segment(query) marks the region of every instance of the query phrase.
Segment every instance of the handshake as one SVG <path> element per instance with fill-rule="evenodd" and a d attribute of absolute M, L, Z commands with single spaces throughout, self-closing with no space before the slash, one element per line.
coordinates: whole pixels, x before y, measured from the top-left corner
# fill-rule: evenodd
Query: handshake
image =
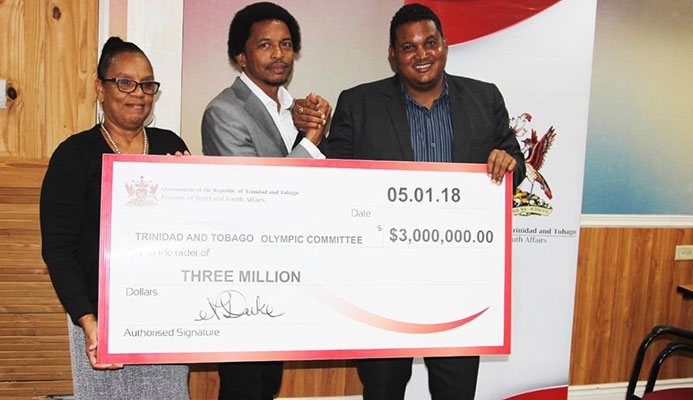
<path fill-rule="evenodd" d="M 328 102 L 320 96 L 314 93 L 310 93 L 305 99 L 296 99 L 292 111 L 292 115 L 294 124 L 298 130 L 304 134 L 307 139 L 317 146 L 320 144 L 331 116 L 332 108 Z"/>

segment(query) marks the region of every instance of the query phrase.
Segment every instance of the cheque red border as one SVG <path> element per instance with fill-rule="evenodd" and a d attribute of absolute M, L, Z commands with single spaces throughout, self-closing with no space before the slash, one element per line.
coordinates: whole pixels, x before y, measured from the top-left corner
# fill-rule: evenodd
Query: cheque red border
<path fill-rule="evenodd" d="M 103 159 L 101 205 L 98 326 L 99 334 L 98 363 L 126 363 L 141 364 L 164 363 L 193 363 L 237 361 L 308 360 L 435 356 L 510 355 L 511 328 L 512 236 L 512 173 L 508 173 L 503 184 L 506 192 L 505 211 L 505 271 L 503 344 L 496 346 L 483 346 L 408 348 L 346 349 L 319 350 L 198 352 L 154 353 L 124 353 L 112 354 L 108 352 L 108 331 L 110 287 L 110 263 L 113 177 L 113 163 L 118 162 L 128 162 L 241 165 L 362 169 L 468 172 L 486 173 L 486 164 L 438 163 L 408 162 L 404 161 L 340 160 L 332 159 L 327 160 L 274 158 L 220 157 L 187 156 L 183 157 L 146 155 L 122 155 L 104 154 Z"/>

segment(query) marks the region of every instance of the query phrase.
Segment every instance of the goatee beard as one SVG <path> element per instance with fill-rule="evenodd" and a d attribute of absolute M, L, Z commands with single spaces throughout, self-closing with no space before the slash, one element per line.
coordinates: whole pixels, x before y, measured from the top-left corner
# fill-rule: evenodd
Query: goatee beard
<path fill-rule="evenodd" d="M 288 83 L 288 79 L 286 79 L 282 81 L 265 81 L 263 82 L 271 86 L 276 87 L 283 86 L 287 81 Z"/>

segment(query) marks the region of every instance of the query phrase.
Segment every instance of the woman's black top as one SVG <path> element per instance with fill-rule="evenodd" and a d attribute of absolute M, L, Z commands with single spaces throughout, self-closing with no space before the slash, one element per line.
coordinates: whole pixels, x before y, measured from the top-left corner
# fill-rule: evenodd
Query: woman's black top
<path fill-rule="evenodd" d="M 60 144 L 52 156 L 42 186 L 40 204 L 40 216 L 42 240 L 42 256 L 48 268 L 53 285 L 62 304 L 75 324 L 81 316 L 92 313 L 97 316 L 98 294 L 99 256 L 102 154 L 114 154 L 96 125 L 92 129 L 73 135 Z M 146 128 L 149 145 L 149 154 L 164 154 L 187 150 L 185 143 L 174 132 L 155 128 Z"/>

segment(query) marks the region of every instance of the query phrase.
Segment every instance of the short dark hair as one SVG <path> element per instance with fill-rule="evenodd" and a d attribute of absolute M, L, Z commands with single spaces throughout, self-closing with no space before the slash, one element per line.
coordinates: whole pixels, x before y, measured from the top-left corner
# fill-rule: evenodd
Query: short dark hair
<path fill-rule="evenodd" d="M 299 53 L 301 46 L 301 38 L 299 25 L 295 18 L 285 9 L 273 3 L 267 2 L 259 2 L 247 6 L 236 13 L 230 25 L 228 40 L 228 55 L 231 60 L 236 63 L 235 57 L 244 51 L 247 40 L 250 36 L 251 28 L 254 23 L 269 20 L 278 20 L 284 22 L 288 27 L 291 37 L 294 53 Z"/>
<path fill-rule="evenodd" d="M 120 37 L 114 36 L 108 39 L 104 45 L 102 50 L 97 69 L 97 77 L 102 80 L 107 78 L 106 76 L 109 69 L 117 56 L 123 53 L 138 53 L 143 55 L 149 61 L 146 55 L 138 46 L 133 43 L 124 41 Z"/>
<path fill-rule="evenodd" d="M 403 24 L 424 20 L 429 20 L 433 21 L 441 36 L 444 36 L 441 23 L 437 15 L 427 6 L 417 3 L 411 3 L 413 4 L 408 4 L 400 8 L 392 18 L 390 26 L 390 45 L 394 48 L 396 40 L 396 29 Z"/>

